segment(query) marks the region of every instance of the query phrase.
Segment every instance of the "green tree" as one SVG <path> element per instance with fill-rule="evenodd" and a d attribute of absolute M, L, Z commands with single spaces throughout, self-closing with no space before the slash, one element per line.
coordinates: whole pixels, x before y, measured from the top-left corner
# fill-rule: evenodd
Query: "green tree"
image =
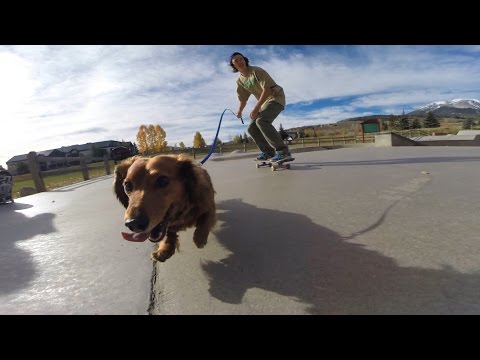
<path fill-rule="evenodd" d="M 401 118 L 397 116 L 398 117 L 394 117 L 394 118 L 391 122 L 391 128 L 394 129 L 398 130 L 402 129 L 402 126 L 400 122 Z"/>
<path fill-rule="evenodd" d="M 410 127 L 410 125 L 407 117 L 402 117 L 398 122 L 398 129 L 401 130 L 409 129 Z"/>
<path fill-rule="evenodd" d="M 471 119 L 465 119 L 463 122 L 463 129 L 472 129 L 472 128 L 474 124 L 473 120 Z"/>
<path fill-rule="evenodd" d="M 421 125 L 418 119 L 416 118 L 412 121 L 411 126 L 412 129 L 417 129 L 421 128 Z"/>
<path fill-rule="evenodd" d="M 248 143 L 249 141 L 248 137 L 246 133 L 247 132 L 244 132 L 243 141 L 244 143 Z"/>
<path fill-rule="evenodd" d="M 288 134 L 284 129 L 281 123 L 280 123 L 278 132 L 279 134 L 282 139 L 282 140 L 286 140 L 288 138 Z"/>
<path fill-rule="evenodd" d="M 181 149 L 185 149 L 186 146 L 185 145 L 182 141 L 181 143 L 180 141 L 179 146 Z"/>
<path fill-rule="evenodd" d="M 200 148 L 206 146 L 206 143 L 202 136 L 200 132 L 196 132 L 194 136 L 193 143 L 193 147 L 196 148 Z"/>
<path fill-rule="evenodd" d="M 427 128 L 435 128 L 440 126 L 440 124 L 438 120 L 437 120 L 432 112 L 428 112 L 427 115 L 427 116 L 424 122 L 424 127 Z"/>
<path fill-rule="evenodd" d="M 241 135 L 237 135 L 233 137 L 232 142 L 234 144 L 241 144 L 243 140 L 242 139 L 242 135 L 240 134 Z"/>

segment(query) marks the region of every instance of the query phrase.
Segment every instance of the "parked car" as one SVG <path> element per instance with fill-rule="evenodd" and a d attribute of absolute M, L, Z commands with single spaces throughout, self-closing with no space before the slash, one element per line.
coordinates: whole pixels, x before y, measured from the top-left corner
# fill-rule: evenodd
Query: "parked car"
<path fill-rule="evenodd" d="M 111 149 L 110 156 L 115 162 L 121 160 L 125 159 L 133 155 L 131 151 L 128 148 L 121 146 Z"/>

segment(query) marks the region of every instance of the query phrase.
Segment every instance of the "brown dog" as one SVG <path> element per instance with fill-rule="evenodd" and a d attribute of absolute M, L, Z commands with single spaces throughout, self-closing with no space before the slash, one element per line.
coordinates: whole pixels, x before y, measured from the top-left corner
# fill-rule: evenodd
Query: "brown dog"
<path fill-rule="evenodd" d="M 178 237 L 177 232 L 195 226 L 193 240 L 198 248 L 202 248 L 206 245 L 208 236 L 216 221 L 216 208 L 214 198 L 215 193 L 209 174 L 202 166 L 190 160 L 187 156 L 160 155 L 152 158 L 134 157 L 125 160 L 115 167 L 115 177 L 113 185 L 113 189 L 118 199 L 126 209 L 124 216 L 125 224 L 133 233 L 122 233 L 124 240 L 140 242 L 148 239 L 153 242 L 159 242 L 158 248 L 152 254 L 152 260 L 164 261 L 171 257 L 178 246 Z"/>

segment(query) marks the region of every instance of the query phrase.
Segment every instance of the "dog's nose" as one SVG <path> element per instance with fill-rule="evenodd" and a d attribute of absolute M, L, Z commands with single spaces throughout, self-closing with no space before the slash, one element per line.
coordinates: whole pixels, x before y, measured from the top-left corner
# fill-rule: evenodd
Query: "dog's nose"
<path fill-rule="evenodd" d="M 141 232 L 145 231 L 148 226 L 149 221 L 148 218 L 141 216 L 142 217 L 138 217 L 131 219 L 129 219 L 125 220 L 125 226 L 127 226 L 131 231 L 136 232 Z"/>

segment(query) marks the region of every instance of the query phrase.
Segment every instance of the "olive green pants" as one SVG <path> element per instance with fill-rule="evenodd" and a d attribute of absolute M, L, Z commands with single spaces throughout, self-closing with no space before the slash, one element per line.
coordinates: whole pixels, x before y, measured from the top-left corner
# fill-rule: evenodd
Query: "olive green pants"
<path fill-rule="evenodd" d="M 285 153 L 288 151 L 288 146 L 284 144 L 282 139 L 278 132 L 272 124 L 276 118 L 284 108 L 281 104 L 272 101 L 268 103 L 264 109 L 259 114 L 256 120 L 252 120 L 248 128 L 249 133 L 260 150 L 270 156 L 274 155 L 276 150 L 277 151 Z"/>

